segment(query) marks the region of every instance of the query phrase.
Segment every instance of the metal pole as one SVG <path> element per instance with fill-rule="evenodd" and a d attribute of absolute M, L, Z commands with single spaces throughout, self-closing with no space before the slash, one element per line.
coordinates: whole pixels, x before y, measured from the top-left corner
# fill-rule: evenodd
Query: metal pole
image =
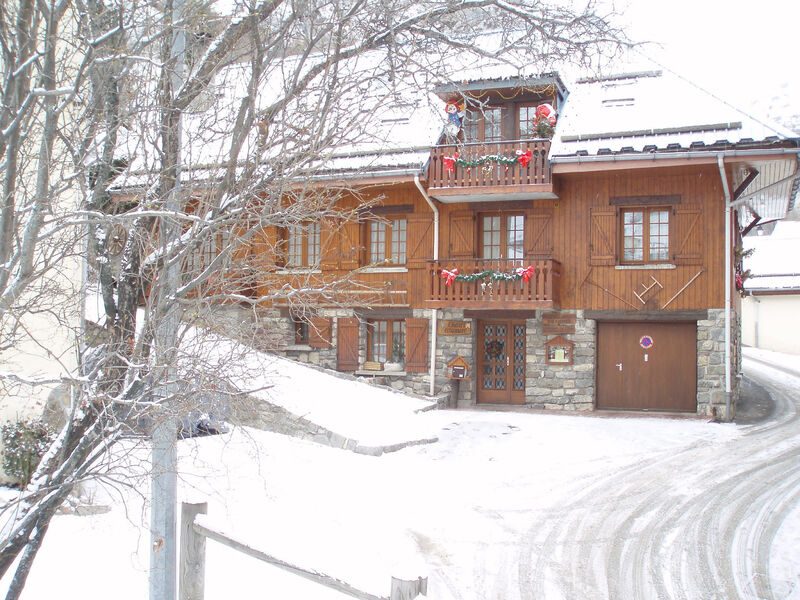
<path fill-rule="evenodd" d="M 149 600 L 177 600 L 177 418 L 163 405 L 173 399 L 176 391 L 173 362 L 180 319 L 179 307 L 175 304 L 168 305 L 168 299 L 177 288 L 180 280 L 180 266 L 165 260 L 162 276 L 162 287 L 158 299 L 161 318 L 156 325 L 156 362 L 163 382 L 153 399 L 162 403 L 156 414 L 156 420 L 152 435 L 151 516 L 151 544 L 149 586 Z M 172 73 L 170 74 L 172 93 L 167 101 L 171 101 L 184 82 L 185 37 L 182 25 L 173 29 L 171 53 Z M 175 181 L 167 196 L 166 207 L 168 211 L 181 211 L 181 172 L 182 118 L 179 113 L 175 125 Z M 162 219 L 160 229 L 161 241 L 165 252 L 180 233 L 168 219 Z M 184 0 L 172 0 L 172 25 L 183 20 Z"/>

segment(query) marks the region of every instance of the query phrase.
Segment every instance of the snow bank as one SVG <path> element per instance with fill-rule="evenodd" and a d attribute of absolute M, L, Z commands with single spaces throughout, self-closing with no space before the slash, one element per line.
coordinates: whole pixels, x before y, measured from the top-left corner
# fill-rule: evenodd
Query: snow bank
<path fill-rule="evenodd" d="M 215 338 L 207 342 L 214 346 L 214 352 L 228 375 L 241 390 L 252 390 L 252 395 L 278 405 L 295 414 L 349 439 L 355 440 L 365 446 L 388 446 L 419 441 L 436 436 L 417 412 L 431 407 L 433 403 L 361 382 L 343 378 L 279 357 L 251 349 L 245 351 L 235 348 L 236 342 L 223 338 Z M 230 357 L 238 357 L 237 362 L 229 362 Z"/>

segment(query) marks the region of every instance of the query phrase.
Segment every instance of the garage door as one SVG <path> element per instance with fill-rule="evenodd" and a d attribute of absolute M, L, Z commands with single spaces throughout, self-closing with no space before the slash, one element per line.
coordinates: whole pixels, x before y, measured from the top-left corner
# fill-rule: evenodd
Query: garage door
<path fill-rule="evenodd" d="M 598 326 L 597 370 L 597 409 L 608 409 L 696 412 L 697 355 L 696 346 L 696 323 L 626 323 L 600 322 Z"/>

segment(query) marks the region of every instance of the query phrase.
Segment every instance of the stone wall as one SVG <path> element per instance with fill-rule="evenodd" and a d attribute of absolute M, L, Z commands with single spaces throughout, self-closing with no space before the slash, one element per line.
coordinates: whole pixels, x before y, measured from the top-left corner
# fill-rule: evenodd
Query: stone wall
<path fill-rule="evenodd" d="M 709 309 L 706 319 L 697 322 L 697 410 L 698 414 L 710 416 L 725 420 L 726 403 L 725 380 L 725 309 Z M 732 359 L 734 366 L 731 397 L 732 416 L 735 416 L 735 408 L 738 398 L 739 384 L 737 364 L 740 364 L 740 353 L 737 349 L 733 354 Z M 741 347 L 741 332 L 738 313 L 733 312 L 731 321 L 732 327 L 731 345 L 733 350 Z"/>
<path fill-rule="evenodd" d="M 556 336 L 543 334 L 541 317 L 527 320 L 526 404 L 533 408 L 573 410 L 593 410 L 595 378 L 596 329 L 595 321 L 583 318 L 583 311 L 562 311 L 563 314 L 576 313 L 576 329 L 574 334 L 563 334 L 563 337 L 574 343 L 574 359 L 572 365 L 554 365 L 546 363 L 545 350 L 546 341 Z"/>
<path fill-rule="evenodd" d="M 469 365 L 469 378 L 458 382 L 459 392 L 457 403 L 458 407 L 471 406 L 475 404 L 475 389 L 476 369 L 474 349 L 476 341 L 476 321 L 472 319 L 471 334 L 448 336 L 437 335 L 436 354 L 436 366 L 437 390 L 440 385 L 443 390 L 449 391 L 452 384 L 447 377 L 448 373 L 447 364 L 457 356 L 461 356 Z M 438 318 L 440 322 L 444 320 L 464 320 L 464 311 L 460 309 L 443 309 L 439 311 Z"/>

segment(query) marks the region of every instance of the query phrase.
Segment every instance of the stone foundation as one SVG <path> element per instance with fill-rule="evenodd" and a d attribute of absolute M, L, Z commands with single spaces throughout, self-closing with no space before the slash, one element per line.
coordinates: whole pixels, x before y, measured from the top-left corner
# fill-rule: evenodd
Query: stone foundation
<path fill-rule="evenodd" d="M 541 313 L 526 322 L 526 378 L 525 405 L 534 409 L 589 411 L 594 409 L 596 350 L 596 321 L 584 317 L 583 310 L 561 312 L 576 315 L 576 331 L 562 336 L 574 344 L 573 365 L 546 364 L 545 343 L 556 336 L 543 334 Z M 254 311 L 238 308 L 225 308 L 214 318 L 214 326 L 227 332 L 236 331 L 240 338 L 258 348 L 326 369 L 336 370 L 337 352 L 336 346 L 338 319 L 354 317 L 353 309 L 320 309 L 317 316 L 332 318 L 332 343 L 330 348 L 316 349 L 309 346 L 294 344 L 294 328 L 290 319 L 276 309 Z M 725 419 L 726 396 L 724 389 L 724 309 L 710 309 L 706 319 L 697 322 L 697 414 Z M 467 407 L 476 405 L 476 348 L 478 319 L 471 319 L 471 331 L 468 335 L 436 336 L 436 372 L 434 396 L 448 395 L 452 384 L 448 377 L 447 363 L 459 355 L 470 365 L 469 377 L 459 382 L 458 407 Z M 391 374 L 383 371 L 357 376 L 371 383 L 418 396 L 430 396 L 430 378 L 427 372 Z M 732 320 L 733 365 L 739 364 L 740 332 L 737 326 L 739 317 L 734 313 Z M 359 326 L 359 360 L 362 365 L 366 360 L 367 332 L 366 321 Z M 464 320 L 464 311 L 460 309 L 439 309 L 438 320 Z M 430 309 L 413 309 L 411 317 L 428 320 L 428 345 L 433 334 Z M 733 415 L 738 395 L 738 377 L 734 376 L 731 402 Z"/>

